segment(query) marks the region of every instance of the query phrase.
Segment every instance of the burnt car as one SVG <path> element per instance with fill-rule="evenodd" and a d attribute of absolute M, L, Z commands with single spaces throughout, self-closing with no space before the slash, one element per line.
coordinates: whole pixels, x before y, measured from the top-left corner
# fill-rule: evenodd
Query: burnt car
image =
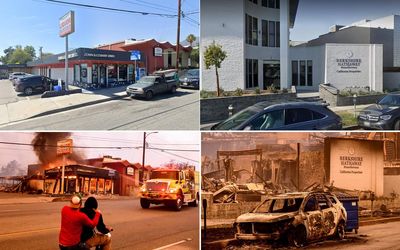
<path fill-rule="evenodd" d="M 400 130 L 400 94 L 398 93 L 396 94 L 389 94 L 387 95 L 377 103 L 369 106 L 362 110 L 358 116 L 358 125 L 363 128 L 369 129 L 390 130 Z"/>
<path fill-rule="evenodd" d="M 260 102 L 241 111 L 229 118 L 211 127 L 211 130 L 340 130 L 342 127 L 342 121 L 340 117 L 328 108 L 326 104 L 314 102 L 292 102 L 277 104 L 266 102 Z"/>
<path fill-rule="evenodd" d="M 290 244 L 298 247 L 302 247 L 308 242 L 334 237 L 338 239 L 343 239 L 345 235 L 345 225 L 347 218 L 346 211 L 340 202 L 332 203 L 331 198 L 333 194 L 324 192 L 297 192 L 271 196 L 263 201 L 252 211 L 248 213 L 240 215 L 236 220 L 234 224 L 236 231 L 235 238 L 239 240 L 249 240 L 253 241 L 260 240 L 288 240 Z"/>
<path fill-rule="evenodd" d="M 179 78 L 180 87 L 183 88 L 190 88 L 199 89 L 200 78 L 199 77 L 199 69 L 189 69 L 188 71 Z"/>

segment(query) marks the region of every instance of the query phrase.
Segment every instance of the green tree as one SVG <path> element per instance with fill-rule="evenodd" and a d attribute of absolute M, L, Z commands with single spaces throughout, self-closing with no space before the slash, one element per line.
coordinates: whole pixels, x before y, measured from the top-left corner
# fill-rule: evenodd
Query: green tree
<path fill-rule="evenodd" d="M 191 64 L 192 66 L 194 65 L 198 65 L 199 63 L 199 50 L 198 48 L 194 48 L 190 53 Z"/>
<path fill-rule="evenodd" d="M 189 34 L 186 39 L 187 42 L 189 42 L 190 46 L 193 47 L 192 45 L 194 41 L 195 43 L 196 39 L 196 36 L 192 34 Z"/>
<path fill-rule="evenodd" d="M 206 69 L 210 69 L 211 65 L 215 67 L 216 78 L 217 84 L 217 96 L 220 96 L 219 77 L 218 72 L 218 68 L 222 67 L 221 66 L 221 63 L 224 61 L 227 56 L 226 52 L 222 50 L 222 46 L 217 44 L 216 45 L 214 40 L 213 43 L 207 47 L 205 47 L 204 58 Z"/>
<path fill-rule="evenodd" d="M 5 55 L 0 58 L 0 61 L 4 64 L 24 64 L 35 59 L 36 55 L 34 47 L 29 45 L 24 47 L 24 48 L 20 45 L 16 45 L 14 49 L 14 47 L 10 47 L 4 50 Z"/>

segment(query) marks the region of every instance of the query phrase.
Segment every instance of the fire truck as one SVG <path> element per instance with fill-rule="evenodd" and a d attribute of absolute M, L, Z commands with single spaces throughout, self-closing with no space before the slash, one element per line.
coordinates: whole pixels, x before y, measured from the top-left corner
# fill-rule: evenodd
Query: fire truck
<path fill-rule="evenodd" d="M 199 199 L 198 176 L 193 168 L 180 169 L 168 168 L 160 168 L 152 170 L 150 179 L 145 182 L 140 191 L 140 204 L 143 209 L 148 209 L 151 204 L 163 204 L 173 208 L 177 211 L 180 211 L 183 205 L 186 204 L 193 207 L 196 207 Z"/>

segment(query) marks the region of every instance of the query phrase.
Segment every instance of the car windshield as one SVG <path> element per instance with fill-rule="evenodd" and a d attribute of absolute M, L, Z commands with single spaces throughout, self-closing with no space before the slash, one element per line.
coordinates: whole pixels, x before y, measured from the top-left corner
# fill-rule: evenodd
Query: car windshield
<path fill-rule="evenodd" d="M 155 171 L 151 173 L 151 179 L 170 179 L 179 180 L 179 172 L 177 171 Z"/>
<path fill-rule="evenodd" d="M 257 109 L 253 107 L 249 107 L 241 111 L 214 127 L 214 129 L 219 130 L 229 130 L 234 128 L 238 126 L 253 116 L 258 113 L 258 109 Z"/>
<path fill-rule="evenodd" d="M 266 200 L 261 204 L 253 210 L 253 213 L 286 213 L 298 211 L 303 201 L 303 198 L 299 197 L 295 197 L 297 198 L 286 198 L 268 199 Z"/>
<path fill-rule="evenodd" d="M 188 70 L 186 74 L 189 76 L 199 77 L 199 70 L 195 69 L 191 69 L 193 70 Z"/>
<path fill-rule="evenodd" d="M 377 104 L 383 105 L 387 105 L 400 106 L 400 95 L 387 95 Z"/>
<path fill-rule="evenodd" d="M 151 77 L 142 77 L 141 79 L 136 82 L 136 83 L 140 83 L 138 84 L 142 83 L 149 84 L 150 82 L 150 84 L 154 83 L 155 78 Z"/>

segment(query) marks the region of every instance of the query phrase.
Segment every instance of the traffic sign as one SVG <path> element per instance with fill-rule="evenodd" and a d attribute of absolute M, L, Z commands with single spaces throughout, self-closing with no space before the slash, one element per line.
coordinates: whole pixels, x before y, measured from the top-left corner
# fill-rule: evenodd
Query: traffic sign
<path fill-rule="evenodd" d="M 141 52 L 137 50 L 133 50 L 135 51 L 131 51 L 131 53 L 130 60 L 133 61 L 140 61 L 141 59 Z"/>

